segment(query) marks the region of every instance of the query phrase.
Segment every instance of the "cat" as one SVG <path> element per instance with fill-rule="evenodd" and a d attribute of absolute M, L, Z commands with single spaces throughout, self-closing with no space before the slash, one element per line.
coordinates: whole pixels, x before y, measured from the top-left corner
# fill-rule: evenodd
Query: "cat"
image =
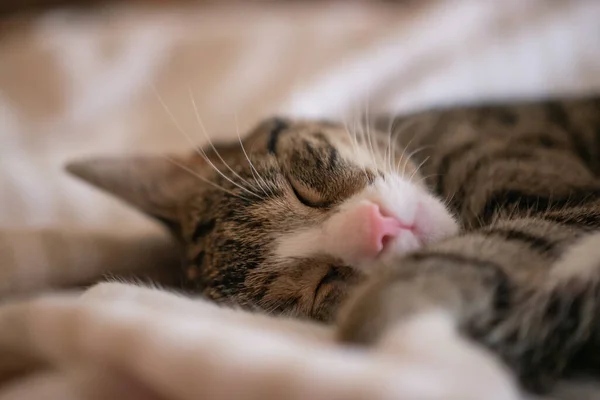
<path fill-rule="evenodd" d="M 595 366 L 593 359 L 584 357 L 597 346 L 597 291 L 595 267 L 600 238 L 594 231 L 599 228 L 600 160 L 596 135 L 600 127 L 600 99 L 581 98 L 437 109 L 395 119 L 393 131 L 375 130 L 353 135 L 342 125 L 324 121 L 315 122 L 276 118 L 261 123 L 242 143 L 200 149 L 204 155 L 178 159 L 158 157 L 103 158 L 76 162 L 67 167 L 72 173 L 123 199 L 166 224 L 183 245 L 186 263 L 182 276 L 186 287 L 219 302 L 329 322 L 337 318 L 340 341 L 365 344 L 377 342 L 385 332 L 403 322 L 435 315 L 499 354 L 528 389 L 540 392 L 577 367 Z"/>
<path fill-rule="evenodd" d="M 168 158 L 157 156 L 113 158 L 109 157 L 70 163 L 70 172 L 119 197 L 166 224 L 183 245 L 186 261 L 183 286 L 193 293 L 200 293 L 217 302 L 292 316 L 331 321 L 350 288 L 369 274 L 371 264 L 457 233 L 458 225 L 443 203 L 427 189 L 408 153 L 388 145 L 388 137 L 367 132 L 351 135 L 341 124 L 274 118 L 259 124 L 243 142 L 206 148 L 186 158 Z"/>

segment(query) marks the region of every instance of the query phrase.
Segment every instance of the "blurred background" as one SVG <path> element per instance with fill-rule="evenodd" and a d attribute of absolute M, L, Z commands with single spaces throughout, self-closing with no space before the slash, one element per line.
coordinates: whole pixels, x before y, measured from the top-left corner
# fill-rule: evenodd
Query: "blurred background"
<path fill-rule="evenodd" d="M 275 114 L 343 118 L 356 110 L 405 112 L 433 105 L 496 99 L 594 92 L 600 88 L 600 1 L 503 0 L 395 1 L 271 1 L 243 2 L 221 1 L 102 1 L 0 0 L 0 228 L 34 228 L 51 226 L 66 229 L 83 228 L 129 232 L 154 228 L 149 221 L 124 206 L 63 174 L 64 161 L 89 155 L 141 152 L 190 151 L 190 145 L 179 128 L 200 143 L 207 141 L 194 113 L 192 97 L 205 130 L 217 141 L 236 137 L 236 129 L 243 133 L 261 118 Z"/>

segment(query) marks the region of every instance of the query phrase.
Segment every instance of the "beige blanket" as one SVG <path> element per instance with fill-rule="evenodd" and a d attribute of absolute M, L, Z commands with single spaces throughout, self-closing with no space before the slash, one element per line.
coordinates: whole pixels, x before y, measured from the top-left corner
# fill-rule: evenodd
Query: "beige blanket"
<path fill-rule="evenodd" d="M 181 130 L 199 142 L 205 142 L 205 131 L 215 140 L 229 139 L 271 113 L 342 118 L 355 112 L 404 111 L 440 103 L 593 91 L 600 90 L 600 3 L 594 0 L 582 1 L 509 0 L 501 2 L 463 0 L 414 4 L 336 3 L 325 5 L 288 3 L 187 8 L 110 8 L 90 15 L 59 11 L 36 17 L 3 22 L 0 31 L 0 295 L 5 295 L 81 284 L 103 273 L 135 273 L 142 276 L 160 266 L 176 266 L 175 249 L 154 224 L 115 201 L 66 176 L 61 169 L 66 160 L 90 154 L 189 150 L 190 144 Z M 171 310 L 153 315 L 133 300 L 121 299 L 120 307 L 83 303 L 77 298 L 64 298 L 45 307 L 39 304 L 0 307 L 0 352 L 18 345 L 10 340 L 23 339 L 12 355 L 0 353 L 0 361 L 11 360 L 36 366 L 36 374 L 19 376 L 0 388 L 0 399 L 57 398 L 90 398 L 78 391 L 91 387 L 113 388 L 106 382 L 129 385 L 141 379 L 131 390 L 149 390 L 156 399 L 219 398 L 216 384 L 203 392 L 191 383 L 219 382 L 233 391 L 230 398 L 261 398 L 243 391 L 243 384 L 261 381 L 234 379 L 252 370 L 252 362 L 242 360 L 239 368 L 189 352 L 204 341 L 183 342 L 185 329 L 168 330 L 169 324 L 198 324 L 208 331 L 229 330 L 257 339 L 244 324 L 204 318 L 204 310 L 192 317 L 173 311 L 187 307 L 176 301 Z M 276 327 L 274 334 L 288 346 L 306 346 L 311 362 L 275 382 L 291 380 L 301 392 L 312 388 L 303 370 L 330 364 L 315 354 L 330 354 L 338 367 L 346 351 L 331 347 L 329 340 L 310 344 L 290 338 Z M 148 332 L 131 353 L 131 364 L 110 361 L 112 337 L 126 332 Z M 390 365 L 369 353 L 352 360 L 367 377 L 379 376 L 382 366 L 408 374 L 401 356 Z M 60 332 L 59 318 L 77 318 L 83 314 L 80 331 Z M 336 378 L 348 383 L 346 390 L 358 390 L 364 380 L 341 374 Z M 91 350 L 60 347 L 88 339 L 99 346 Z M 227 384 L 204 371 L 220 371 L 234 383 Z M 382 392 L 368 392 L 355 398 L 386 398 Z M 199 127 L 190 95 L 193 99 L 206 131 Z M 171 374 L 187 371 L 182 385 Z M 83 371 L 94 370 L 84 374 L 73 373 L 75 365 Z M 51 338 L 45 345 L 38 344 L 41 336 Z"/>

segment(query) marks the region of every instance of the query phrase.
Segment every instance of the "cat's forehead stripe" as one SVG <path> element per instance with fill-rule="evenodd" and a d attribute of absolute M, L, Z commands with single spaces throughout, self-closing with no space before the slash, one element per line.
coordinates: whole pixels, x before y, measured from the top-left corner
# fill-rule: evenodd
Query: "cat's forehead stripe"
<path fill-rule="evenodd" d="M 323 154 L 328 154 L 327 159 L 327 168 L 330 172 L 334 170 L 337 165 L 337 162 L 339 157 L 339 153 L 336 147 L 331 144 L 331 143 L 323 132 L 318 132 L 313 135 L 323 146 L 322 151 Z M 318 163 L 322 165 L 321 157 L 315 155 L 315 159 Z"/>
<path fill-rule="evenodd" d="M 268 142 L 267 148 L 269 153 L 275 155 L 276 153 L 277 144 L 280 134 L 290 126 L 286 122 L 279 118 L 275 118 L 273 121 L 273 126 L 270 132 Z"/>
<path fill-rule="evenodd" d="M 197 241 L 203 237 L 209 234 L 215 227 L 216 222 L 215 218 L 213 218 L 207 221 L 199 221 L 196 226 L 192 235 L 192 241 L 196 242 Z"/>

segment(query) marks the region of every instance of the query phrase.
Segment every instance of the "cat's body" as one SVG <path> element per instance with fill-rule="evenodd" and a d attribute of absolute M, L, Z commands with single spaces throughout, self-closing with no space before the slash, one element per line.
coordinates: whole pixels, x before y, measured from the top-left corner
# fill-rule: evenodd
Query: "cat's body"
<path fill-rule="evenodd" d="M 597 368 L 596 364 L 583 361 L 597 349 L 600 323 L 599 259 L 600 235 L 593 233 L 600 228 L 600 183 L 597 176 L 600 147 L 600 99 L 584 99 L 441 111 L 412 116 L 408 146 L 430 146 L 419 155 L 430 159 L 421 169 L 424 174 L 435 174 L 430 183 L 439 196 L 451 198 L 450 206 L 463 223 L 463 232 L 391 263 L 388 272 L 372 281 L 343 320 L 341 336 L 345 339 L 367 341 L 393 323 L 413 313 L 428 309 L 444 309 L 452 315 L 463 330 L 500 353 L 530 388 L 541 389 L 568 370 L 578 367 Z M 389 304 L 403 304 L 393 308 Z"/>
<path fill-rule="evenodd" d="M 239 146 L 221 146 L 218 153 L 207 150 L 213 166 L 199 158 L 175 161 L 179 167 L 161 159 L 102 160 L 74 164 L 70 170 L 166 222 L 185 245 L 187 263 L 184 275 L 188 288 L 201 291 L 214 300 L 276 312 L 330 321 L 353 287 L 366 281 L 349 301 L 340 318 L 340 339 L 366 343 L 377 341 L 384 332 L 412 317 L 441 311 L 462 330 L 498 352 L 530 388 L 539 389 L 579 364 L 580 354 L 597 345 L 599 294 L 597 290 L 600 238 L 592 233 L 600 227 L 600 143 L 597 138 L 600 127 L 600 101 L 594 99 L 431 111 L 403 118 L 398 135 L 351 135 L 339 124 L 268 120 L 243 141 L 248 154 Z M 428 178 L 435 196 L 423 186 L 419 173 Z M 464 230 L 458 234 L 452 213 L 458 216 Z M 449 200 L 449 212 L 438 198 Z M 425 162 L 410 161 L 411 155 Z"/>

